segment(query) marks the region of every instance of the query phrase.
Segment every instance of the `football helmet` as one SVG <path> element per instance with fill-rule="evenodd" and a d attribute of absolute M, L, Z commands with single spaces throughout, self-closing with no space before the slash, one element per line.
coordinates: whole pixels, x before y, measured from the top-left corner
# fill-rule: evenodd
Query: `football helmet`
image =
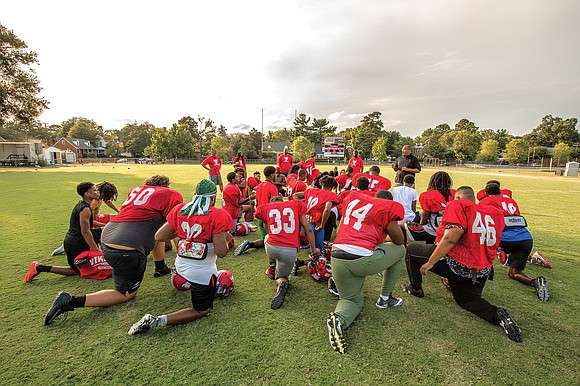
<path fill-rule="evenodd" d="M 216 291 L 215 296 L 219 298 L 227 298 L 231 293 L 234 289 L 234 276 L 232 272 L 225 270 L 221 270 L 217 272 L 217 276 Z"/>
<path fill-rule="evenodd" d="M 175 289 L 182 291 L 188 291 L 191 287 L 191 283 L 189 282 L 183 277 L 179 274 L 177 272 L 175 268 L 171 268 L 171 283 Z"/>
<path fill-rule="evenodd" d="M 236 230 L 235 235 L 238 236 L 245 236 L 249 234 L 250 233 L 250 229 L 248 225 L 244 222 L 240 223 L 239 222 L 236 226 Z"/>
<path fill-rule="evenodd" d="M 324 282 L 328 281 L 332 274 L 332 268 L 330 264 L 328 264 L 326 258 L 321 257 L 316 260 L 312 260 L 308 265 L 308 272 L 314 280 Z"/>

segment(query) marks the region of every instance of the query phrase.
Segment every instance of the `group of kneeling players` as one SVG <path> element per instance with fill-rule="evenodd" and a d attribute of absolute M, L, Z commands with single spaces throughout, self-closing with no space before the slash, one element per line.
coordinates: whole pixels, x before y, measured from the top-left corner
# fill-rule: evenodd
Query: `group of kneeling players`
<path fill-rule="evenodd" d="M 215 207 L 218 191 L 216 184 L 207 178 L 198 182 L 192 200 L 184 203 L 181 193 L 169 188 L 169 178 L 155 174 L 140 186 L 133 188 L 119 210 L 112 202 L 118 196 L 114 185 L 107 182 L 96 185 L 88 181 L 77 185 L 77 192 L 82 198 L 71 213 L 70 226 L 63 243 L 69 267 L 47 266 L 37 262 L 31 262 L 24 281 L 29 282 L 42 272 L 100 278 L 112 275 L 115 289 L 80 295 L 60 292 L 45 316 L 44 325 L 51 324 L 60 314 L 84 307 L 104 307 L 126 302 L 135 297 L 144 275 L 148 254 L 152 254 L 155 265 L 154 277 L 171 274 L 174 287 L 191 292 L 192 307 L 159 316 L 147 314 L 130 328 L 129 335 L 143 333 L 154 327 L 187 323 L 208 314 L 216 296 L 228 296 L 233 289 L 233 276 L 230 271 L 217 271 L 216 260 L 235 248 L 233 235 L 246 234 L 257 228 L 262 237 L 254 241 L 245 240 L 234 249 L 234 256 L 241 255 L 251 248 L 265 248 L 268 264 L 265 274 L 277 284 L 270 308 L 280 309 L 289 290 L 289 277 L 305 265 L 316 280 L 329 280 L 329 290 L 340 297 L 334 311 L 329 313 L 326 323 L 331 347 L 340 354 L 348 348 L 343 334 L 363 308 L 363 289 L 366 276 L 381 274 L 383 282 L 376 304 L 380 309 L 401 306 L 404 300 L 391 294 L 405 264 L 410 281 L 401 288 L 412 296 L 423 297 L 422 277 L 431 271 L 440 276 L 459 306 L 496 325 L 500 325 L 511 340 L 518 342 L 522 340 L 520 329 L 506 309 L 492 305 L 481 296 L 486 281 L 493 278 L 493 263 L 498 253 L 509 267 L 509 277 L 533 287 L 541 302 L 550 299 L 544 276 L 532 278 L 523 272 L 533 246 L 533 239 L 510 190 L 500 189 L 499 181 L 489 181 L 477 197 L 472 188 L 465 185 L 452 190 L 452 180 L 445 171 L 433 173 L 426 191 L 418 195 L 414 191 L 414 178 L 410 174 L 390 192 L 391 181 L 381 176 L 378 166 L 372 166 L 367 173 L 353 173 L 351 166 L 342 172 L 321 173 L 313 179 L 312 172 L 296 165 L 288 174 L 272 166 L 264 167 L 264 181 L 258 171 L 248 179 L 244 168 L 227 173 L 227 184 L 223 187 L 221 208 Z M 177 252 L 174 270 L 168 269 L 164 259 L 166 249 L 171 247 L 171 239 L 175 244 Z M 113 216 L 99 215 L 99 208 L 103 202 L 119 213 Z M 302 248 L 310 248 L 308 259 L 297 260 L 297 252 Z M 548 262 L 536 253 L 535 259 L 548 267 Z M 417 197 L 421 207 L 421 213 L 416 212 Z M 336 235 L 332 243 L 332 234 L 337 227 Z"/>

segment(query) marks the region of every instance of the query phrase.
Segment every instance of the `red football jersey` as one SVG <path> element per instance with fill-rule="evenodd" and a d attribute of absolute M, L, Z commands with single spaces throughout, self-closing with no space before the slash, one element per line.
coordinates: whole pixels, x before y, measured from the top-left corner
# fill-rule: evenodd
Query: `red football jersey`
<path fill-rule="evenodd" d="M 214 175 L 219 175 L 220 173 L 221 166 L 222 162 L 219 156 L 208 156 L 203 162 L 202 160 L 202 165 L 207 165 L 210 167 L 209 174 Z"/>
<path fill-rule="evenodd" d="M 393 201 L 372 197 L 361 191 L 351 191 L 343 203 L 343 214 L 334 244 L 344 244 L 361 247 L 368 250 L 373 251 L 376 245 L 384 241 L 386 237 L 386 230 L 391 222 L 400 220 L 404 218 L 404 209 L 402 205 Z"/>
<path fill-rule="evenodd" d="M 293 157 L 289 154 L 283 154 L 279 156 L 277 160 L 277 164 L 280 168 L 282 172 L 289 172 L 293 164 Z"/>
<path fill-rule="evenodd" d="M 419 199 L 420 204 L 422 210 L 427 211 L 433 213 L 437 213 L 441 211 L 444 211 L 447 206 L 449 201 L 453 201 L 454 197 L 453 192 L 450 195 L 447 200 L 443 196 L 439 191 L 435 190 L 429 190 L 420 194 Z"/>
<path fill-rule="evenodd" d="M 487 195 L 485 191 L 485 189 L 483 189 L 479 191 L 476 196 L 477 200 L 480 201 L 484 199 Z M 512 191 L 508 189 L 501 189 L 501 195 L 504 195 L 511 198 L 512 196 Z"/>
<path fill-rule="evenodd" d="M 88 278 L 100 280 L 106 279 L 112 275 L 112 268 L 106 261 L 102 252 L 91 250 L 90 251 L 86 251 L 78 255 L 75 259 L 75 265 L 79 271 L 80 276 L 84 278 Z M 78 264 L 81 259 L 86 259 L 85 263 Z"/>
<path fill-rule="evenodd" d="M 239 212 L 240 207 L 239 202 L 242 198 L 242 194 L 238 186 L 234 184 L 229 183 L 224 186 L 222 194 L 223 195 L 222 208 L 231 216 L 233 220 L 237 220 Z"/>
<path fill-rule="evenodd" d="M 364 161 L 359 157 L 352 157 L 349 161 L 348 166 L 351 166 L 353 169 L 353 175 L 357 174 L 362 172 L 364 167 Z"/>
<path fill-rule="evenodd" d="M 284 202 L 275 202 L 260 206 L 255 213 L 255 217 L 263 221 L 268 234 L 267 243 L 274 246 L 288 247 L 292 247 L 299 250 L 300 246 L 300 217 L 306 214 L 306 205 L 299 200 Z"/>
<path fill-rule="evenodd" d="M 248 177 L 247 182 L 247 187 L 250 187 L 252 190 L 256 188 L 260 183 L 255 177 Z"/>
<path fill-rule="evenodd" d="M 504 216 L 520 216 L 521 214 L 519 208 L 517 204 L 513 199 L 502 194 L 498 196 L 488 196 L 483 199 L 479 202 L 479 205 L 484 206 L 490 205 L 498 209 L 502 212 Z"/>
<path fill-rule="evenodd" d="M 448 203 L 447 207 L 443 216 L 441 225 L 437 229 L 437 235 L 436 242 L 439 243 L 443 236 L 446 226 L 453 225 L 461 227 L 465 232 L 459 241 L 447 254 L 454 260 L 470 268 L 483 269 L 492 266 L 504 227 L 503 215 L 501 211 L 491 206 L 480 206 L 468 200 L 455 200 Z"/>
<path fill-rule="evenodd" d="M 241 168 L 246 169 L 246 163 L 247 165 L 246 158 L 238 158 L 237 156 L 232 159 L 232 164 L 234 168 Z"/>
<path fill-rule="evenodd" d="M 227 232 L 233 228 L 233 221 L 231 217 L 225 210 L 213 207 L 209 208 L 210 214 L 199 216 L 193 215 L 189 217 L 185 214 L 179 213 L 185 204 L 182 204 L 175 207 L 167 217 L 167 221 L 180 239 L 202 243 L 212 242 L 213 235 L 223 232 Z"/>
<path fill-rule="evenodd" d="M 183 198 L 181 194 L 175 190 L 164 187 L 143 185 L 133 188 L 125 201 L 122 205 L 119 213 L 109 222 L 138 222 L 150 220 L 161 214 L 165 219 L 173 207 L 183 202 Z"/>
<path fill-rule="evenodd" d="M 329 190 L 323 189 L 313 188 L 311 189 L 307 189 L 304 194 L 304 198 L 307 207 L 307 211 L 311 217 L 311 222 L 315 223 L 317 226 L 321 226 L 322 216 L 323 212 L 325 208 L 327 202 L 339 203 L 339 198 L 337 194 Z"/>
<path fill-rule="evenodd" d="M 94 219 L 94 220 L 103 224 L 107 224 L 111 219 L 111 215 L 109 214 L 98 214 Z"/>
<path fill-rule="evenodd" d="M 307 187 L 306 183 L 296 178 L 292 178 L 292 179 L 287 180 L 287 196 L 289 200 L 293 200 L 292 195 L 295 193 L 302 192 L 306 191 Z"/>
<path fill-rule="evenodd" d="M 277 186 L 270 181 L 263 181 L 256 189 L 256 194 L 257 206 L 263 205 L 269 203 L 271 198 L 279 195 Z"/>
<path fill-rule="evenodd" d="M 340 188 L 344 188 L 352 178 L 346 174 L 342 174 L 342 175 L 335 177 L 335 179 L 337 182 Z"/>

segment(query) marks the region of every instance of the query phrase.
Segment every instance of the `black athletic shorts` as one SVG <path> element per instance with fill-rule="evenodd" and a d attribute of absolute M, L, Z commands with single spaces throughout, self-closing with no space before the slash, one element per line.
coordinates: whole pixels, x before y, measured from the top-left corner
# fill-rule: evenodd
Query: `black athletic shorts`
<path fill-rule="evenodd" d="M 195 283 L 191 283 L 190 293 L 191 292 L 192 307 L 196 310 L 200 312 L 205 311 L 213 307 L 213 302 L 215 295 L 217 277 L 213 275 L 208 285 L 203 285 Z"/>
<path fill-rule="evenodd" d="M 533 239 L 528 239 L 530 240 L 525 240 L 513 242 L 509 242 L 501 241 L 500 246 L 507 256 L 509 254 L 507 263 L 509 266 L 521 271 L 524 271 L 527 261 L 527 259 L 531 252 L 533 247 Z"/>
<path fill-rule="evenodd" d="M 86 242 L 84 238 L 75 239 L 73 238 L 65 237 L 63 244 L 68 263 L 70 267 L 78 273 L 80 272 L 74 265 L 74 259 L 80 254 L 86 251 L 90 251 L 90 246 Z M 91 229 L 95 243 L 98 244 L 100 243 L 101 235 L 102 228 Z"/>
<path fill-rule="evenodd" d="M 105 259 L 109 265 L 113 268 L 113 279 L 116 290 L 122 294 L 135 292 L 139 288 L 145 273 L 147 257 L 140 252 L 135 250 L 122 250 L 111 248 L 103 244 L 102 248 Z"/>

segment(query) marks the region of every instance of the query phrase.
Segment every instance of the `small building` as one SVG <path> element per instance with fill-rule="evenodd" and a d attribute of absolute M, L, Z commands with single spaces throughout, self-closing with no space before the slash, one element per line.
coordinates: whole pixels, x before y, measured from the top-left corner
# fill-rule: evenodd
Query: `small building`
<path fill-rule="evenodd" d="M 13 160 L 23 164 L 26 163 L 36 163 L 43 154 L 43 146 L 41 140 L 32 140 L 28 141 L 0 141 L 0 161 Z"/>
<path fill-rule="evenodd" d="M 284 153 L 284 148 L 287 146 L 290 152 L 290 142 L 264 142 L 263 145 L 263 149 L 264 151 L 275 152 L 277 156 L 282 155 L 280 154 Z"/>
<path fill-rule="evenodd" d="M 65 137 L 61 137 L 53 146 L 63 151 L 68 150 L 76 154 L 76 159 L 87 158 L 105 157 L 105 148 L 101 147 L 102 146 L 97 147 L 93 146 L 89 140 L 83 139 L 71 138 Z"/>
<path fill-rule="evenodd" d="M 66 164 L 72 164 L 76 163 L 77 159 L 76 157 L 76 153 L 70 150 L 62 150 L 53 146 L 51 146 L 44 149 L 44 157 L 46 161 L 49 165 Z"/>

